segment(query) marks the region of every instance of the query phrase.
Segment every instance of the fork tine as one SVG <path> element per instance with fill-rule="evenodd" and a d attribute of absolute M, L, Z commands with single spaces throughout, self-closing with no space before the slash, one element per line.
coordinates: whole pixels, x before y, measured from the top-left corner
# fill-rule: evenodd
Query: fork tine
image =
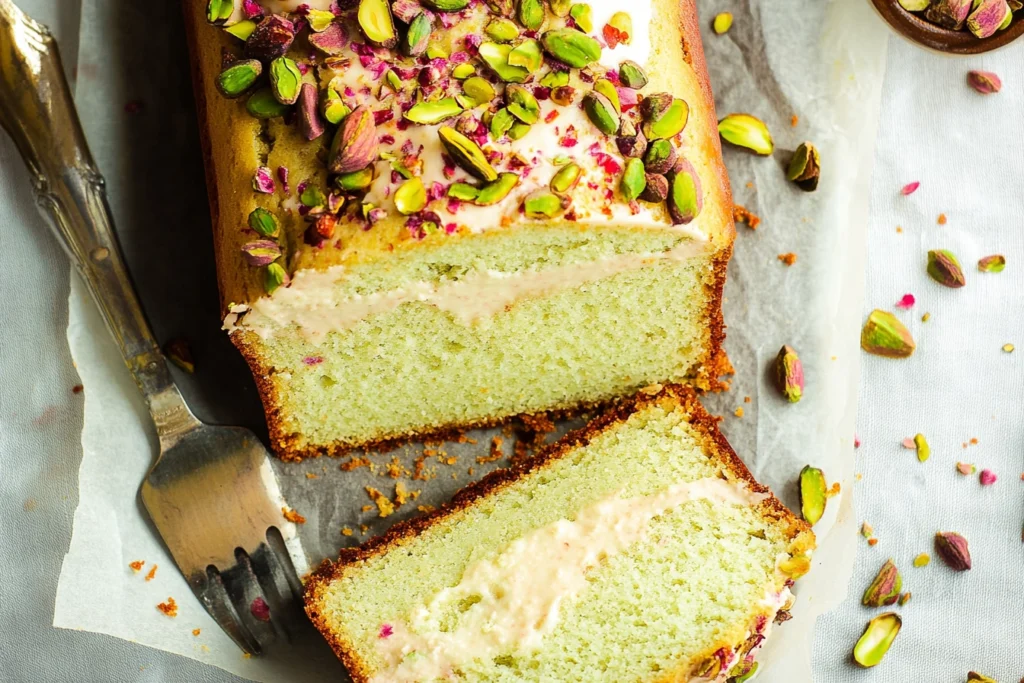
<path fill-rule="evenodd" d="M 259 644 L 243 624 L 233 603 L 229 596 L 221 576 L 214 566 L 207 569 L 205 576 L 195 576 L 189 582 L 194 592 L 206 610 L 220 626 L 244 652 L 254 655 L 260 655 L 262 651 Z"/>
<path fill-rule="evenodd" d="M 264 592 L 265 598 L 270 606 L 275 625 L 281 627 L 284 635 L 290 639 L 300 626 L 302 619 L 302 612 L 299 599 L 300 595 L 295 592 L 288 578 L 286 567 L 290 562 L 287 557 L 283 558 L 267 544 L 261 544 L 257 550 L 249 556 L 254 574 Z"/>
<path fill-rule="evenodd" d="M 244 628 L 248 630 L 262 651 L 279 639 L 280 635 L 271 619 L 273 613 L 269 602 L 254 572 L 248 555 L 243 549 L 235 549 L 237 563 L 221 573 L 227 593 L 231 599 Z M 257 600 L 263 600 L 263 612 L 257 606 Z"/>

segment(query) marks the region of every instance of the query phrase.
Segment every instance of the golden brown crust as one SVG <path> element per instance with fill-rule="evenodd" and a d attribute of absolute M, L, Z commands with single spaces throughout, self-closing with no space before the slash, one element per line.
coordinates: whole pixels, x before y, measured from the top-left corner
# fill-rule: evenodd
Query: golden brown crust
<path fill-rule="evenodd" d="M 768 494 L 768 498 L 758 504 L 764 516 L 783 524 L 787 536 L 791 539 L 790 552 L 798 555 L 814 548 L 814 536 L 809 526 L 790 512 L 766 487 L 757 482 L 718 429 L 717 420 L 705 411 L 692 388 L 671 384 L 645 391 L 619 403 L 584 427 L 569 433 L 531 458 L 515 463 L 507 469 L 499 469 L 458 491 L 449 502 L 430 513 L 398 523 L 382 535 L 371 539 L 359 546 L 340 550 L 337 561 L 326 560 L 308 579 L 304 592 L 307 615 L 348 669 L 355 682 L 369 681 L 369 675 L 352 649 L 335 634 L 319 608 L 324 594 L 331 582 L 341 577 L 347 568 L 397 548 L 446 518 L 534 472 L 546 467 L 575 450 L 585 446 L 594 438 L 606 430 L 629 419 L 632 414 L 658 404 L 670 411 L 679 405 L 689 417 L 689 423 L 701 434 L 703 447 L 716 455 L 735 480 L 744 483 L 752 492 Z"/>

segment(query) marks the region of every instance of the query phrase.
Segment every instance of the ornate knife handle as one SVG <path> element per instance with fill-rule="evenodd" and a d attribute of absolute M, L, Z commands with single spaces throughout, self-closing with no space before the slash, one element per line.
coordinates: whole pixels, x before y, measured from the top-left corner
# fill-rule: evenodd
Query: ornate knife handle
<path fill-rule="evenodd" d="M 9 0 L 0 0 L 0 124 L 12 137 L 31 174 L 37 204 L 90 291 L 152 413 L 162 440 L 176 437 L 196 424 L 173 382 L 167 363 L 147 322 L 131 282 L 113 228 L 103 180 L 90 154 L 64 73 L 56 41 L 48 28 L 25 15 Z"/>

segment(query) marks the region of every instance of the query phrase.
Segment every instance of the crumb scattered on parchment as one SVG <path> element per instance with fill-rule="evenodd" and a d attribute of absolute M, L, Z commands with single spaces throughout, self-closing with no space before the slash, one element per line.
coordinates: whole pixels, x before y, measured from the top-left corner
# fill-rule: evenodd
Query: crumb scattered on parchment
<path fill-rule="evenodd" d="M 780 254 L 776 257 L 787 266 L 792 266 L 796 262 L 797 258 L 796 253 L 788 253 Z"/>
<path fill-rule="evenodd" d="M 761 221 L 761 219 L 755 214 L 749 211 L 743 206 L 736 204 L 733 209 L 733 217 L 735 222 L 744 223 L 752 230 L 756 230 Z"/>
<path fill-rule="evenodd" d="M 318 475 L 314 473 L 310 472 L 308 472 L 304 474 L 307 479 L 317 479 Z"/>
<path fill-rule="evenodd" d="M 375 505 L 363 505 L 361 509 L 362 512 L 368 512 L 374 509 Z"/>
<path fill-rule="evenodd" d="M 793 114 L 790 121 L 791 127 L 796 127 L 799 123 L 799 119 L 798 115 L 794 114 Z"/>
<path fill-rule="evenodd" d="M 362 524 L 360 526 L 360 533 L 361 535 L 365 535 L 369 530 L 369 529 L 368 525 Z"/>
<path fill-rule="evenodd" d="M 419 497 L 421 490 L 409 491 L 404 483 L 405 482 L 398 481 L 395 488 L 394 507 L 398 508 L 410 500 L 414 500 Z"/>
<path fill-rule="evenodd" d="M 196 637 L 200 636 L 201 630 L 200 628 L 196 628 L 192 630 L 192 635 Z"/>
<path fill-rule="evenodd" d="M 754 184 L 752 181 L 748 181 L 746 184 L 746 188 L 749 189 L 754 189 Z"/>
<path fill-rule="evenodd" d="M 395 509 L 391 500 L 385 495 L 374 487 L 368 486 L 364 488 L 377 507 L 379 513 L 379 517 L 385 518 L 391 515 Z"/>
<path fill-rule="evenodd" d="M 353 531 L 350 527 L 346 526 L 341 529 L 341 534 L 347 537 L 352 536 L 354 532 Z"/>
<path fill-rule="evenodd" d="M 937 218 L 937 222 L 939 225 L 943 225 L 947 224 L 947 218 L 945 214 L 944 213 L 940 213 Z"/>
<path fill-rule="evenodd" d="M 156 573 L 158 566 L 157 564 L 153 564 L 151 568 L 145 577 L 145 581 L 150 581 L 154 579 L 156 575 Z"/>
<path fill-rule="evenodd" d="M 429 457 L 425 454 L 418 457 L 414 460 L 414 471 L 412 477 L 415 480 L 424 481 L 428 481 L 436 477 L 436 472 L 431 468 L 426 468 L 426 458 Z"/>
<path fill-rule="evenodd" d="M 166 602 L 158 603 L 157 608 L 166 615 L 172 618 L 177 616 L 177 610 L 178 608 L 176 602 L 173 597 L 168 597 Z"/>
<path fill-rule="evenodd" d="M 457 457 L 452 456 L 445 458 L 444 463 L 449 466 L 455 465 L 457 462 Z"/>
<path fill-rule="evenodd" d="M 351 471 L 360 467 L 370 467 L 371 462 L 368 458 L 362 457 L 354 457 L 340 465 L 340 469 L 344 471 Z"/>
<path fill-rule="evenodd" d="M 434 511 L 437 509 L 431 505 L 418 505 L 417 510 L 423 513 L 429 513 Z"/>
<path fill-rule="evenodd" d="M 282 507 L 282 514 L 286 520 L 295 524 L 303 524 L 306 522 L 306 518 L 293 509 Z"/>
<path fill-rule="evenodd" d="M 738 418 L 742 418 L 744 415 L 744 409 L 741 407 L 737 407 L 734 412 L 734 415 Z"/>
<path fill-rule="evenodd" d="M 902 227 L 898 225 L 896 227 L 896 232 L 898 233 L 902 233 L 903 231 Z"/>
<path fill-rule="evenodd" d="M 485 456 L 477 456 L 476 461 L 478 464 L 482 464 L 494 462 L 502 458 L 504 454 L 502 450 L 503 440 L 499 435 L 492 438 L 489 455 Z"/>
<path fill-rule="evenodd" d="M 878 541 L 878 539 L 873 537 L 873 538 L 868 539 L 868 545 L 873 546 L 877 545 Z"/>
<path fill-rule="evenodd" d="M 395 456 L 393 456 L 391 461 L 387 466 L 386 474 L 393 479 L 397 479 L 403 476 L 410 476 L 410 472 L 404 467 L 399 459 Z"/>
<path fill-rule="evenodd" d="M 460 443 L 476 444 L 477 440 L 473 438 L 468 437 L 465 433 L 459 433 L 457 438 L 457 442 Z"/>
<path fill-rule="evenodd" d="M 129 567 L 131 568 L 134 573 L 140 572 L 146 561 L 141 560 L 137 560 L 129 563 Z"/>
<path fill-rule="evenodd" d="M 752 398 L 748 395 L 749 396 L 744 396 L 744 403 L 751 403 Z"/>
<path fill-rule="evenodd" d="M 85 387 L 81 384 L 77 384 L 72 387 L 72 393 L 74 394 L 78 394 L 83 392 L 84 388 Z"/>

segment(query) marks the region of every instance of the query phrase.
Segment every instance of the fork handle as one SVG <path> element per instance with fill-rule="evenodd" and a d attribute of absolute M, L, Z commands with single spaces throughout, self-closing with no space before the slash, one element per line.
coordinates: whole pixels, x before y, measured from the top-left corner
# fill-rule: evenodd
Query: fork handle
<path fill-rule="evenodd" d="M 30 172 L 37 205 L 90 291 L 131 372 L 150 409 L 162 441 L 178 436 L 199 423 L 185 404 L 172 379 L 165 358 L 149 326 L 133 288 L 114 231 L 103 180 L 89 151 L 64 73 L 56 41 L 47 27 L 29 18 L 9 0 L 0 0 L 0 124 L 11 135 Z"/>

